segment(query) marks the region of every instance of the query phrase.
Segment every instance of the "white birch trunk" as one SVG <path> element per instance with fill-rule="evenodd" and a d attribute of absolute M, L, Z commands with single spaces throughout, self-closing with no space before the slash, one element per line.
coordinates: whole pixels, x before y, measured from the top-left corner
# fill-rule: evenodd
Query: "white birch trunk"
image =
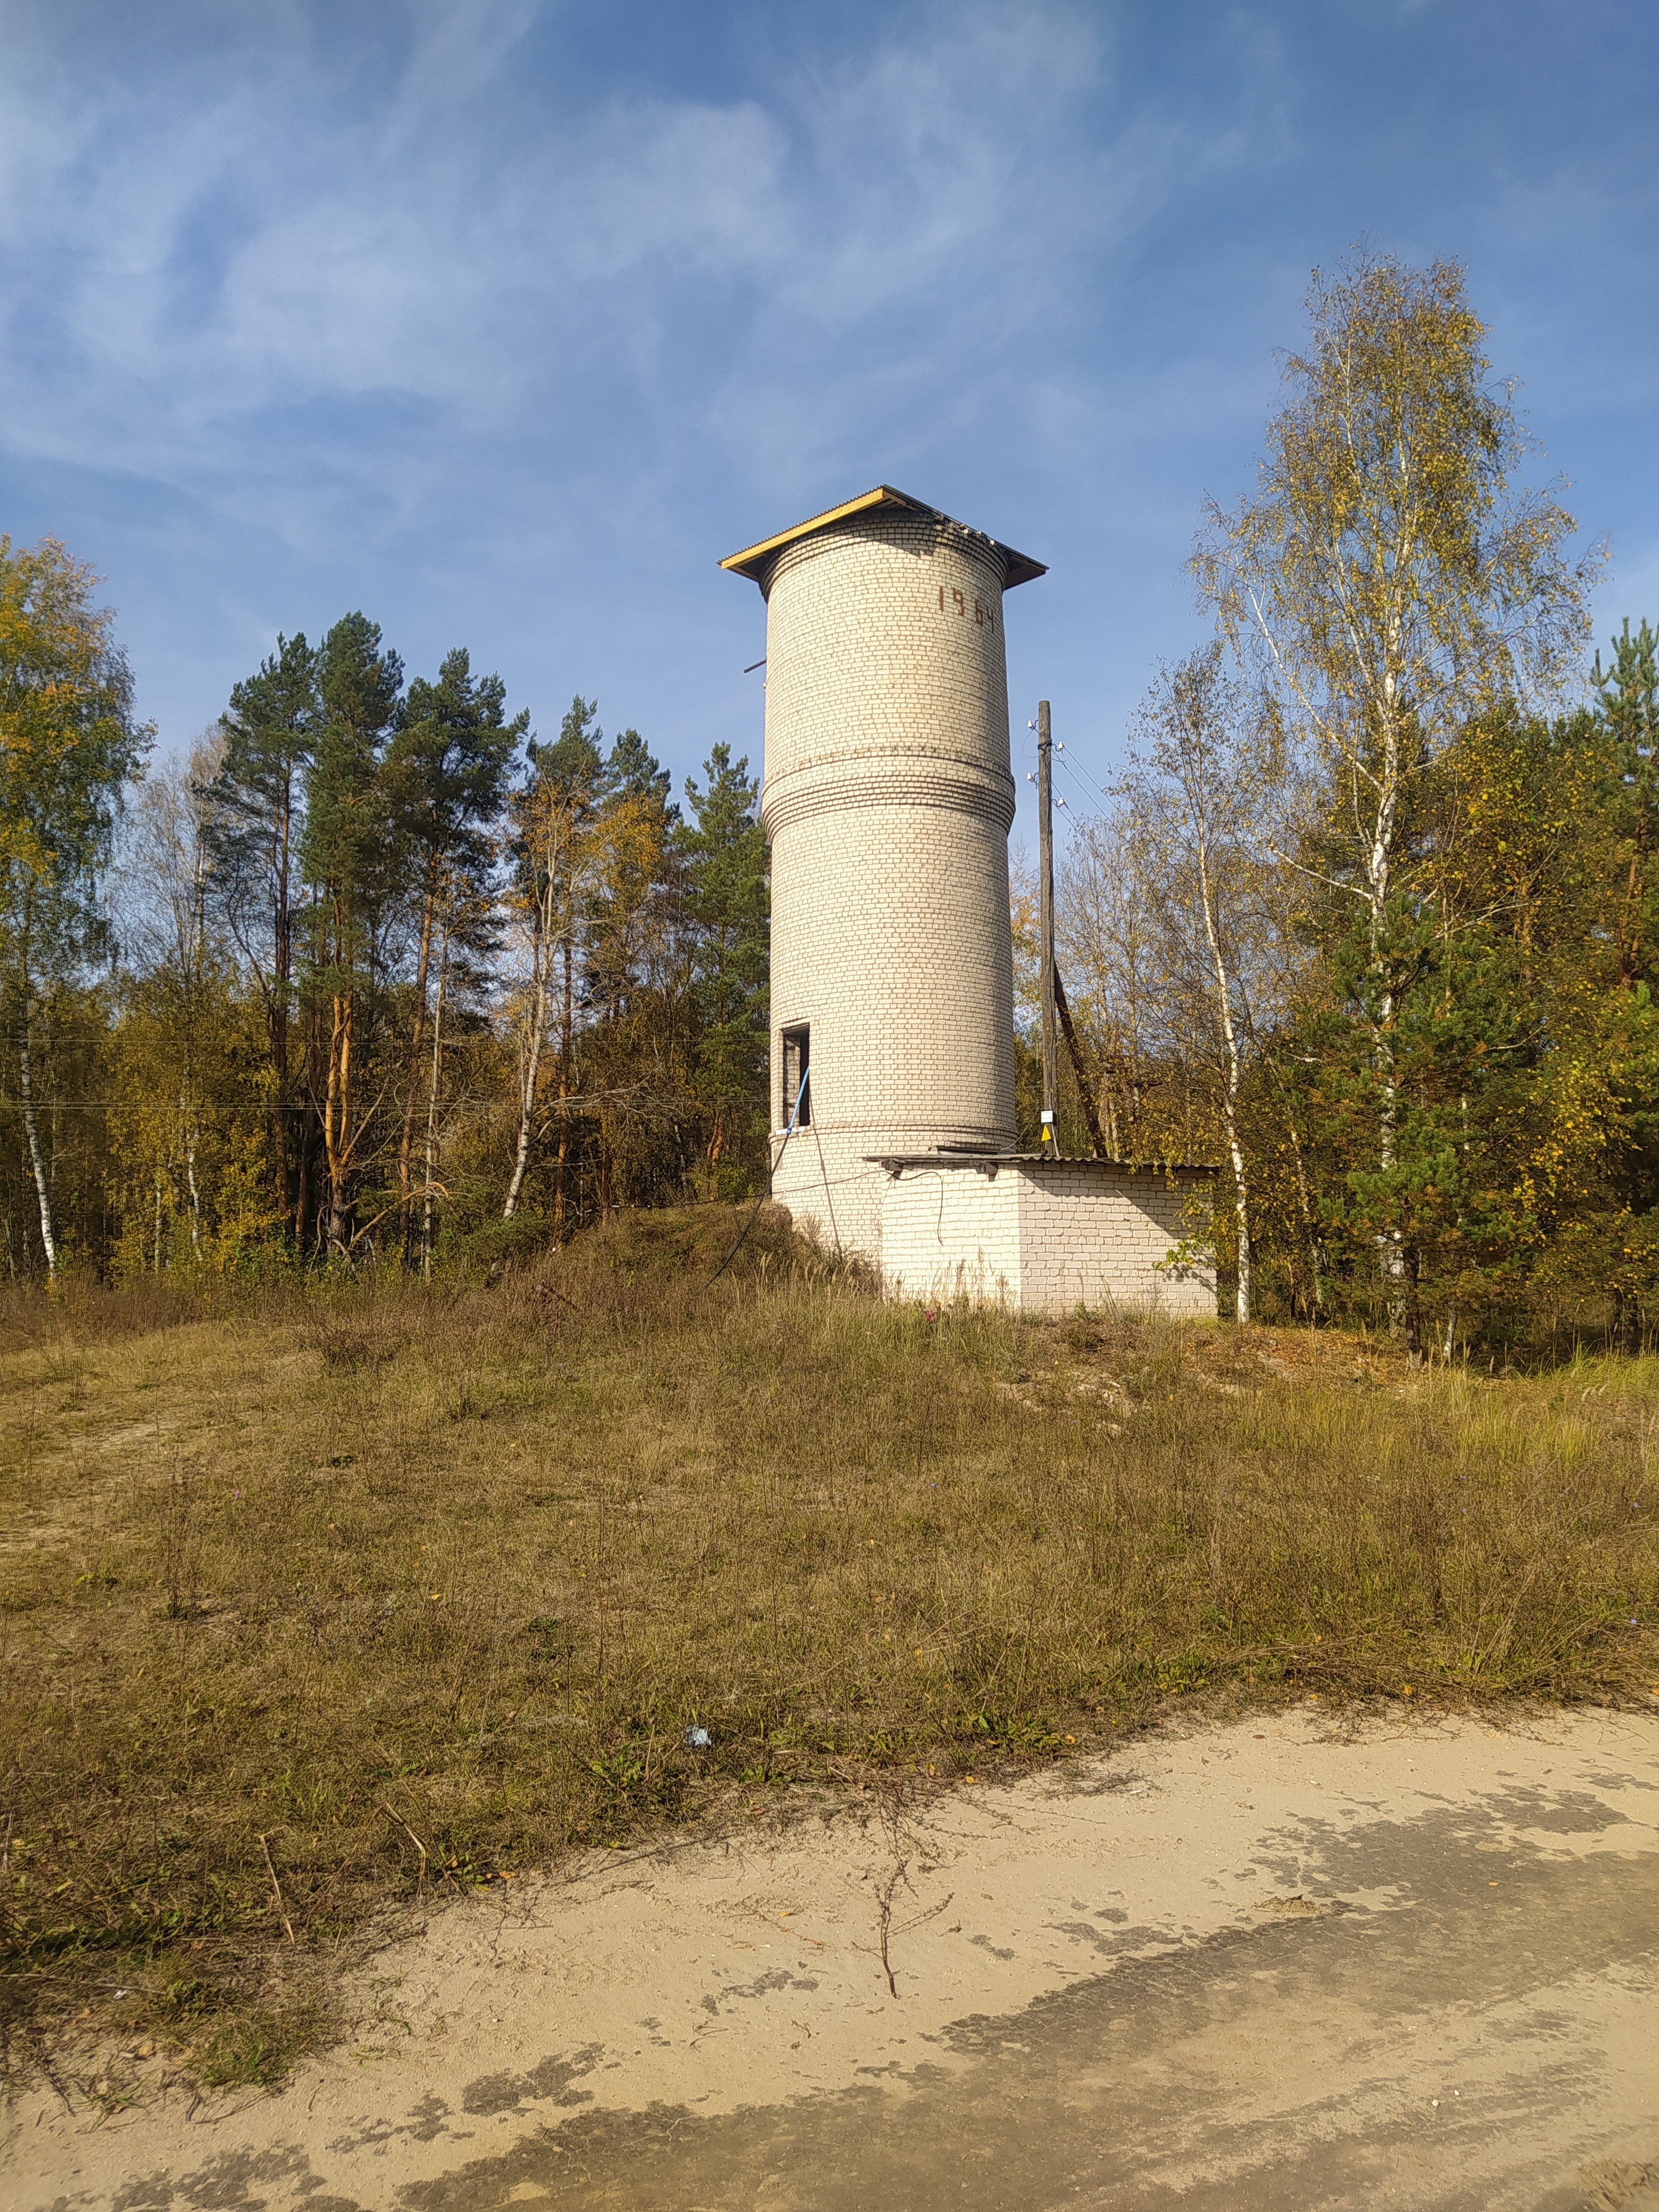
<path fill-rule="evenodd" d="M 37 1197 L 41 1237 L 50 1282 L 55 1285 L 58 1274 L 58 1254 L 52 1214 L 49 1179 L 40 1139 L 33 1093 L 31 1034 L 32 1008 L 27 985 L 24 991 L 20 1052 L 20 1098 L 28 1152 Z"/>
<path fill-rule="evenodd" d="M 201 1201 L 197 1174 L 198 1133 L 193 1116 L 187 1114 L 185 1155 L 187 1188 L 190 1205 L 190 1231 L 193 1261 L 199 1265 L 202 1259 L 201 1220 Z"/>
<path fill-rule="evenodd" d="M 1248 1323 L 1251 1316 L 1253 1266 L 1247 1170 L 1239 1135 L 1237 1111 L 1241 1071 L 1240 1054 L 1232 1007 L 1230 981 L 1219 940 L 1206 829 L 1200 827 L 1197 854 L 1205 930 L 1213 971 L 1217 1003 L 1228 1065 L 1224 1101 L 1224 1120 L 1235 1185 L 1237 1231 L 1237 1317 L 1241 1324 Z"/>
<path fill-rule="evenodd" d="M 434 1221 L 434 1177 L 436 1170 L 436 1110 L 441 1077 L 441 1029 L 446 993 L 447 963 L 447 931 L 443 939 L 434 1008 L 424 1152 L 425 1184 L 422 1203 L 422 1274 L 429 1279 L 432 1263 Z"/>
<path fill-rule="evenodd" d="M 521 1065 L 520 1124 L 514 1164 L 504 1202 L 503 1219 L 512 1219 L 520 1202 L 529 1161 L 540 1065 L 547 1023 L 550 973 L 553 953 L 552 931 L 553 878 L 550 865 L 547 890 L 538 907 L 532 957 L 532 985 L 528 1032 Z"/>

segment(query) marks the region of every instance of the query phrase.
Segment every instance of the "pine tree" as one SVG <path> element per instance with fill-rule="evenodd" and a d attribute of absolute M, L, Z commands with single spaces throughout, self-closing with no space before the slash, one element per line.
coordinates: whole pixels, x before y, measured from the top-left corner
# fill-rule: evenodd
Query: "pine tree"
<path fill-rule="evenodd" d="M 1620 980 L 1629 985 L 1640 977 L 1651 981 L 1659 960 L 1659 635 L 1645 619 L 1633 636 L 1626 618 L 1619 637 L 1612 641 L 1612 664 L 1604 669 L 1598 652 L 1589 678 L 1599 701 L 1601 719 L 1613 744 L 1614 811 L 1631 848 L 1618 934 Z"/>
<path fill-rule="evenodd" d="M 302 634 L 284 637 L 253 676 L 236 684 L 220 726 L 225 750 L 210 792 L 210 842 L 214 900 L 256 984 L 264 1009 L 271 1090 L 271 1152 L 281 1209 L 296 1249 L 305 1249 L 314 1209 L 313 1113 L 293 1067 L 296 913 L 301 901 L 300 844 L 304 825 L 304 777 L 313 759 L 320 717 L 316 655 Z"/>
<path fill-rule="evenodd" d="M 374 1058 L 385 965 L 383 936 L 397 882 L 396 835 L 381 787 L 382 752 L 397 719 L 403 673 L 399 656 L 382 648 L 380 628 L 358 611 L 343 617 L 328 631 L 314 660 L 317 710 L 314 749 L 307 775 L 301 864 L 309 894 L 309 941 L 302 986 L 312 1028 L 313 1097 L 319 1115 L 325 1191 L 321 1242 L 329 1253 L 349 1257 L 356 1242 L 355 1193 L 373 1133 Z"/>
<path fill-rule="evenodd" d="M 687 777 L 684 789 L 692 819 L 680 835 L 686 861 L 697 1035 L 692 1083 L 710 1118 L 706 1157 L 711 1191 L 737 1196 L 763 1157 L 769 1033 L 769 854 L 757 816 L 759 783 L 749 776 L 746 756 L 732 763 L 728 744 L 714 745 L 704 764 L 705 787 Z"/>
<path fill-rule="evenodd" d="M 429 1269 L 436 1224 L 439 1098 L 441 1085 L 445 1006 L 457 956 L 484 941 L 486 902 L 483 895 L 495 856 L 494 827 L 504 805 L 514 756 L 530 728 L 527 709 L 509 720 L 505 715 L 505 686 L 498 675 L 474 677 L 465 648 L 446 654 L 435 682 L 411 682 L 384 769 L 386 800 L 404 861 L 406 887 L 416 915 L 416 951 L 412 1019 L 409 1025 L 398 1168 L 404 1255 L 411 1256 L 414 1241 L 412 1167 L 417 1115 L 424 1121 L 420 1245 L 422 1265 Z"/>

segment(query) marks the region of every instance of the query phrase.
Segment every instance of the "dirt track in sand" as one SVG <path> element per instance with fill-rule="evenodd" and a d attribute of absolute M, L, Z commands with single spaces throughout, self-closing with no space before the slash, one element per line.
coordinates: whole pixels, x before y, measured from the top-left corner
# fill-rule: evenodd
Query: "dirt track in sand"
<path fill-rule="evenodd" d="M 900 1809 L 871 1797 L 733 1839 L 611 1855 L 447 1908 L 362 1977 L 355 2032 L 279 2094 L 191 2100 L 173 2090 L 107 2120 L 33 2092 L 9 2115 L 6 2200 L 21 2212 L 476 2212 L 514 2203 L 617 2208 L 1045 2208 L 1052 2205 L 1288 2212 L 1323 2206 L 1659 2207 L 1659 1715 L 1536 1716 L 1507 1726 L 1419 1717 L 1350 1726 L 1312 1705 L 1208 1731 L 1162 1733 L 1000 1789 L 971 1784 Z"/>

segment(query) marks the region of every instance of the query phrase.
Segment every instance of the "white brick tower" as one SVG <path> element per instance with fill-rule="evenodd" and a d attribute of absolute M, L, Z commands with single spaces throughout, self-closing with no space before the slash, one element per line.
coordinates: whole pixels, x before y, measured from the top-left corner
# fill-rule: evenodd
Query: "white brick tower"
<path fill-rule="evenodd" d="M 754 579 L 768 601 L 763 822 L 772 850 L 771 1085 L 775 1194 L 830 1243 L 880 1261 L 884 1156 L 957 1152 L 1007 1155 L 1015 1139 L 1007 836 L 1013 818 L 1002 611 L 1005 589 L 1044 573 L 1042 564 L 885 485 L 729 557 L 721 566 Z M 807 1064 L 811 1077 L 796 1132 L 784 1143 Z"/>

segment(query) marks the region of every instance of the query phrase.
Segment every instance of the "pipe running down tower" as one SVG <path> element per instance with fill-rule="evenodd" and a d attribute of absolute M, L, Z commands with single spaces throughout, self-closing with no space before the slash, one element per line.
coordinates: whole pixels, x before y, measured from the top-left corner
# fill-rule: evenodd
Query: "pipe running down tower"
<path fill-rule="evenodd" d="M 720 566 L 757 582 L 767 603 L 765 743 L 761 818 L 772 850 L 770 1112 L 774 1194 L 826 1244 L 876 1262 L 890 1282 L 945 1291 L 1050 1302 L 1021 1259 L 1021 1243 L 1062 1167 L 1085 1170 L 1085 1200 L 1109 1196 L 1102 1175 L 1130 1173 L 1117 1163 L 1033 1159 L 1016 1152 L 1012 948 L 1006 841 L 1014 817 L 1003 623 L 1005 592 L 1046 573 L 1043 564 L 884 484 L 726 558 Z M 931 1193 L 930 1235 L 921 1249 L 910 1215 Z M 1098 1203 L 1085 1205 L 1097 1230 L 1106 1222 Z"/>

